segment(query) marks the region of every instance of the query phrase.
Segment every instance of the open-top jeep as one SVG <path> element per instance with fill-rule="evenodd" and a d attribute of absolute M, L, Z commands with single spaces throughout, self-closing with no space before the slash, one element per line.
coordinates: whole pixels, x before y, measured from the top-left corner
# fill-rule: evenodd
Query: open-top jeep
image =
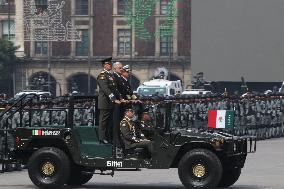
<path fill-rule="evenodd" d="M 96 97 L 78 97 L 65 97 L 62 101 L 37 103 L 35 98 L 23 97 L 1 115 L 3 126 L 1 130 L 3 143 L 2 154 L 0 162 L 4 165 L 8 163 L 21 163 L 28 166 L 28 171 L 30 178 L 35 185 L 41 188 L 57 188 L 65 185 L 82 185 L 88 182 L 94 174 L 113 175 L 115 171 L 137 171 L 141 168 L 158 169 L 178 168 L 178 173 L 181 181 L 186 188 L 204 188 L 227 187 L 234 184 L 240 176 L 248 152 L 254 152 L 256 147 L 256 139 L 249 137 L 238 137 L 219 130 L 198 130 L 176 129 L 171 125 L 171 109 L 172 105 L 170 101 L 158 106 L 159 110 L 152 111 L 152 116 L 154 120 L 153 129 L 150 134 L 154 144 L 154 152 L 151 156 L 140 149 L 127 150 L 122 149 L 122 154 L 118 154 L 117 146 L 109 144 L 101 144 L 98 139 L 98 133 L 96 103 Z M 13 145 L 8 145 L 9 141 L 13 140 Z"/>

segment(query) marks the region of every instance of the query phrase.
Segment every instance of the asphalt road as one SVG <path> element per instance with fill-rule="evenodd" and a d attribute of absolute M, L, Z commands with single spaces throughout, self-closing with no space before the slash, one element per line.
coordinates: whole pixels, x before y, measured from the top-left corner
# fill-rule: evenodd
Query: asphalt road
<path fill-rule="evenodd" d="M 231 189 L 284 189 L 284 138 L 274 139 L 257 142 L 257 153 L 253 154 L 249 154 L 240 178 Z M 143 170 L 140 172 L 119 172 L 115 173 L 114 177 L 95 175 L 89 183 L 79 188 L 109 189 L 179 189 L 183 189 L 183 187 L 179 180 L 176 168 L 168 170 Z M 36 188 L 31 182 L 26 171 L 19 172 L 15 172 L 0 174 L 0 189 L 29 189 Z"/>

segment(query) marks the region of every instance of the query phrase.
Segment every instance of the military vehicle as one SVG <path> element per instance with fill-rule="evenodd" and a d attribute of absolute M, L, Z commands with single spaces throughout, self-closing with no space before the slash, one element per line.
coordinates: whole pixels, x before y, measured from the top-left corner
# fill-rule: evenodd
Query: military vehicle
<path fill-rule="evenodd" d="M 171 81 L 163 79 L 152 79 L 154 80 L 147 81 L 142 84 L 144 85 L 139 86 L 137 89 L 137 93 L 141 96 L 149 96 L 156 95 L 169 96 L 173 96 L 177 94 L 181 94 L 182 90 L 181 80 L 173 81 Z"/>
<path fill-rule="evenodd" d="M 86 183 L 96 174 L 113 176 L 114 172 L 125 171 L 139 171 L 143 168 L 152 169 L 162 169 L 177 168 L 180 180 L 186 188 L 205 188 L 226 187 L 233 185 L 238 179 L 244 166 L 247 154 L 256 150 L 256 139 L 249 137 L 237 137 L 220 130 L 191 130 L 170 128 L 169 120 L 171 112 L 170 102 L 166 102 L 164 110 L 162 111 L 164 120 L 163 127 L 154 127 L 151 134 L 154 145 L 154 154 L 148 154 L 142 149 L 136 149 L 126 150 L 122 147 L 122 153 L 120 154 L 117 146 L 110 144 L 101 144 L 98 139 L 98 133 L 96 103 L 96 97 L 71 96 L 58 101 L 37 103 L 34 97 L 27 99 L 23 97 L 0 116 L 5 124 L 1 131 L 4 139 L 0 163 L 4 165 L 8 163 L 21 163 L 27 166 L 30 179 L 38 188 L 58 188 L 64 185 L 78 186 Z M 7 143 L 9 136 L 13 138 L 14 143 L 13 147 L 9 147 Z"/>

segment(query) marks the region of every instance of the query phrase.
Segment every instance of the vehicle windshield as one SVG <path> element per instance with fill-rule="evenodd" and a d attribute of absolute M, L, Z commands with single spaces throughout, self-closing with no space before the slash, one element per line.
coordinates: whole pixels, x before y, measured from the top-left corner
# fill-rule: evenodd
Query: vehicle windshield
<path fill-rule="evenodd" d="M 138 90 L 138 94 L 142 96 L 148 96 L 156 94 L 166 95 L 166 88 L 164 87 L 142 87 L 144 88 L 139 88 Z"/>

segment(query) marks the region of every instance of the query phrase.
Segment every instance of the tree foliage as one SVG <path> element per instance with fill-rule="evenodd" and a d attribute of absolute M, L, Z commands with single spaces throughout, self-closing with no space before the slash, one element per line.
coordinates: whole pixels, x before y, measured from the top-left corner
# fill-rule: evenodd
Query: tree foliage
<path fill-rule="evenodd" d="M 15 52 L 17 49 L 18 48 L 14 46 L 12 42 L 9 41 L 4 39 L 0 39 L 0 80 L 6 80 L 10 78 L 11 78 L 11 74 L 13 70 L 13 66 L 14 66 L 17 60 L 17 58 L 15 54 Z"/>

